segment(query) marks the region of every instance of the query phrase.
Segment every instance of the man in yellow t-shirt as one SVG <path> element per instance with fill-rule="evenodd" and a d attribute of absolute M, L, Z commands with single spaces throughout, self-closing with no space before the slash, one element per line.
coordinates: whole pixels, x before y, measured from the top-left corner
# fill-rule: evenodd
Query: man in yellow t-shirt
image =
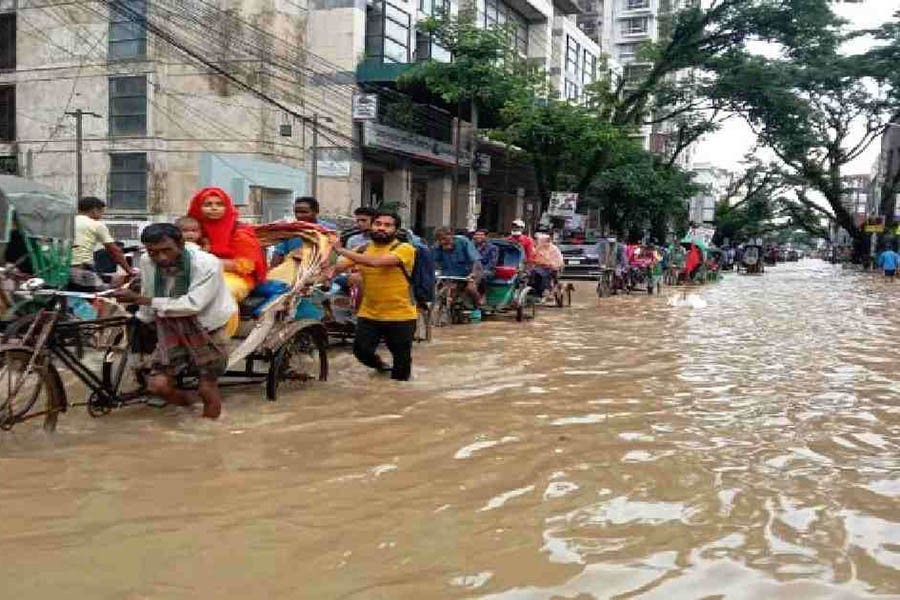
<path fill-rule="evenodd" d="M 375 216 L 370 233 L 371 240 L 362 252 L 355 252 L 339 246 L 335 250 L 342 257 L 335 269 L 336 274 L 356 266 L 362 277 L 364 292 L 358 315 L 354 341 L 354 354 L 361 363 L 380 372 L 390 371 L 392 379 L 406 381 L 411 377 L 411 353 L 417 321 L 417 309 L 412 299 L 410 279 L 413 272 L 416 249 L 411 245 L 397 241 L 397 233 L 402 223 L 398 215 L 391 213 L 379 213 Z M 382 337 L 393 357 L 393 367 L 387 366 L 376 352 Z"/>

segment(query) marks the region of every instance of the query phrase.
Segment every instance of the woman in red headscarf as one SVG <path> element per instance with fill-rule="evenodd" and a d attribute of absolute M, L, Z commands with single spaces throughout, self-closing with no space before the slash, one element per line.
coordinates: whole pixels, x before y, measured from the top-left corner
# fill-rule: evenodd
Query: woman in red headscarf
<path fill-rule="evenodd" d="M 224 266 L 226 283 L 238 303 L 246 298 L 254 288 L 266 279 L 266 265 L 262 248 L 255 234 L 251 228 L 238 222 L 238 213 L 231 199 L 225 191 L 216 187 L 208 187 L 200 190 L 192 198 L 188 214 L 199 222 L 210 252 L 219 258 Z"/>

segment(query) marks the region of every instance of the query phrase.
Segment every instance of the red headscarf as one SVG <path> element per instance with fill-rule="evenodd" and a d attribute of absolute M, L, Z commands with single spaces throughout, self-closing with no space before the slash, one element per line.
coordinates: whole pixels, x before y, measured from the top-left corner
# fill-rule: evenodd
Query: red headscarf
<path fill-rule="evenodd" d="M 203 234 L 209 243 L 211 253 L 222 259 L 234 259 L 245 258 L 251 260 L 254 265 L 253 279 L 258 283 L 265 281 L 266 265 L 261 246 L 252 229 L 248 226 L 238 222 L 238 212 L 228 194 L 219 187 L 207 187 L 198 191 L 191 200 L 188 215 L 197 220 L 201 225 Z M 202 210 L 203 201 L 211 197 L 219 197 L 225 205 L 225 213 L 221 219 L 211 220 L 204 216 Z"/>

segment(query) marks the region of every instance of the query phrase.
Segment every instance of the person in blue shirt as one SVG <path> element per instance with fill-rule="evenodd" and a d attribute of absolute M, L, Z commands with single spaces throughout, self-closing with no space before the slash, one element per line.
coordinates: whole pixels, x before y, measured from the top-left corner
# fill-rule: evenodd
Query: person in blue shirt
<path fill-rule="evenodd" d="M 882 270 L 885 276 L 890 277 L 894 277 L 900 264 L 900 255 L 890 247 L 888 247 L 878 256 L 877 263 Z"/>
<path fill-rule="evenodd" d="M 317 199 L 310 196 L 303 196 L 296 198 L 294 204 L 294 214 L 297 221 L 312 223 L 321 225 L 332 230 L 337 230 L 337 226 L 333 223 L 318 219 L 320 207 Z M 303 244 L 302 238 L 298 237 L 281 242 L 274 247 L 273 257 L 271 261 L 270 268 L 278 267 L 284 260 L 284 258 L 292 252 L 301 248 Z"/>
<path fill-rule="evenodd" d="M 368 207 L 359 207 L 353 211 L 355 224 L 352 235 L 344 242 L 344 246 L 348 248 L 353 249 L 366 245 L 370 240 L 370 230 L 374 217 L 377 212 L 374 208 Z"/>
<path fill-rule="evenodd" d="M 470 297 L 473 303 L 477 308 L 480 299 L 478 287 L 483 275 L 481 257 L 474 244 L 464 236 L 455 236 L 449 228 L 440 227 L 435 230 L 435 236 L 436 244 L 432 251 L 436 269 L 444 276 L 467 278 L 466 295 Z"/>

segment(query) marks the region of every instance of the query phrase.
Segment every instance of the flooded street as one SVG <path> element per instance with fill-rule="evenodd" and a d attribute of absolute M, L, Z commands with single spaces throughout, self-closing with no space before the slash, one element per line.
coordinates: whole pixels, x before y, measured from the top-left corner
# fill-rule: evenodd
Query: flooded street
<path fill-rule="evenodd" d="M 434 343 L 415 348 L 413 383 L 401 384 L 370 375 L 343 350 L 332 354 L 331 381 L 270 404 L 259 387 L 231 391 L 221 420 L 210 423 L 176 409 L 130 408 L 95 421 L 81 408 L 62 416 L 55 436 L 18 432 L 0 435 L 2 577 L 6 598 L 127 599 L 149 598 L 484 599 L 619 598 L 856 598 L 900 594 L 900 378 L 896 353 L 900 316 L 895 307 L 900 285 L 812 260 L 773 268 L 761 277 L 729 275 L 721 284 L 649 298 L 644 295 L 597 300 L 584 284 L 571 309 L 540 309 L 537 321 L 521 324 L 505 319 L 439 330 Z"/>

